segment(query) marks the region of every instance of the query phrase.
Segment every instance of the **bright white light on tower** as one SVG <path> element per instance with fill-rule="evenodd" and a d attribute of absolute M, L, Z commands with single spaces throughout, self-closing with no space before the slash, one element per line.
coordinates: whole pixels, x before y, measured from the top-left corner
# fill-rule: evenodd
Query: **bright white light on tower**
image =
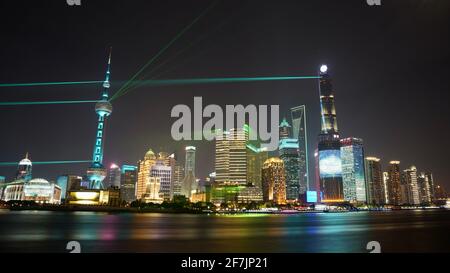
<path fill-rule="evenodd" d="M 320 69 L 320 70 L 322 73 L 326 73 L 328 69 L 327 65 L 322 65 Z"/>

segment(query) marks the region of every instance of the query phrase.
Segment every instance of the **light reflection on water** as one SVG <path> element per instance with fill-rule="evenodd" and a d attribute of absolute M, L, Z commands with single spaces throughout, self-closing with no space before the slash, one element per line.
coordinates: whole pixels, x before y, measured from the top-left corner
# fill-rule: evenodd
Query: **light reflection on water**
<path fill-rule="evenodd" d="M 163 214 L 153 213 L 141 214 L 121 213 L 115 214 L 88 212 L 65 212 L 19 211 L 10 212 L 0 211 L 0 243 L 2 251 L 65 251 L 65 243 L 72 240 L 80 241 L 84 252 L 122 252 L 126 251 L 139 252 L 368 252 L 365 248 L 367 242 L 374 240 L 381 242 L 383 251 L 419 252 L 424 251 L 450 251 L 447 233 L 450 224 L 450 211 L 420 211 L 332 213 L 314 213 L 287 215 L 253 214 L 221 215 Z"/>

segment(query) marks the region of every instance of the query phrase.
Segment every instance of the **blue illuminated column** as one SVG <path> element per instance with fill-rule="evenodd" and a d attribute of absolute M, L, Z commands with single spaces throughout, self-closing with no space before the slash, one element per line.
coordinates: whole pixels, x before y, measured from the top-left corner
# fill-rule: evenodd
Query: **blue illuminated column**
<path fill-rule="evenodd" d="M 106 119 L 112 112 L 112 104 L 108 101 L 109 95 L 110 81 L 109 83 L 110 75 L 111 54 L 110 52 L 108 63 L 105 81 L 103 83 L 103 90 L 102 95 L 100 101 L 96 103 L 95 110 L 98 117 L 96 137 L 93 153 L 93 160 L 92 165 L 88 168 L 87 172 L 87 176 L 90 182 L 90 189 L 100 189 L 104 188 L 103 181 L 106 176 L 106 171 L 103 165 L 104 141 L 104 131 Z"/>

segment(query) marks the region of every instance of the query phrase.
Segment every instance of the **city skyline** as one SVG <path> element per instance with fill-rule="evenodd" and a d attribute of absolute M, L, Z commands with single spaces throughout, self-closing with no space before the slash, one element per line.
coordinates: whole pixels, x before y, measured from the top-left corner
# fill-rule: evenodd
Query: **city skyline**
<path fill-rule="evenodd" d="M 400 83 L 390 85 L 380 95 L 362 82 L 360 78 L 367 80 L 369 75 L 376 79 L 381 76 L 377 69 L 369 68 L 370 56 L 355 67 L 368 69 L 356 72 L 347 64 L 343 62 L 342 47 L 336 43 L 325 46 L 321 39 L 311 39 L 311 49 L 299 45 L 298 62 L 290 62 L 283 53 L 269 58 L 273 63 L 277 58 L 286 65 L 277 65 L 274 70 L 268 68 L 269 60 L 252 64 L 238 69 L 225 59 L 217 57 L 223 67 L 213 72 L 204 70 L 212 66 L 202 55 L 192 63 L 166 75 L 167 78 L 174 78 L 218 76 L 288 75 L 295 71 L 302 71 L 294 74 L 315 74 L 319 64 L 327 63 L 333 72 L 334 84 L 338 96 L 336 103 L 339 112 L 340 128 L 344 136 L 354 136 L 364 138 L 366 155 L 380 157 L 383 165 L 383 171 L 387 169 L 389 161 L 397 159 L 402 162 L 402 170 L 414 164 L 420 170 L 433 172 L 435 181 L 448 188 L 449 174 L 434 143 L 423 144 L 425 131 L 435 134 L 437 124 L 446 124 L 447 115 L 433 111 L 447 109 L 419 104 L 422 92 L 408 93 L 409 106 L 393 104 L 379 112 L 371 111 L 378 105 L 385 106 L 384 95 Z M 139 112 L 132 110 L 148 106 L 150 113 L 145 115 L 152 117 L 151 113 L 163 113 L 176 103 L 170 103 L 171 94 L 175 95 L 177 101 L 185 101 L 194 94 L 200 93 L 208 103 L 246 104 L 254 100 L 264 103 L 274 97 L 273 92 L 280 90 L 291 98 L 288 103 L 281 97 L 277 98 L 282 110 L 281 116 L 289 116 L 289 108 L 303 104 L 307 105 L 309 120 L 308 129 L 310 166 L 314 166 L 312 152 L 316 146 L 315 137 L 318 131 L 318 116 L 317 83 L 312 82 L 280 82 L 252 83 L 164 88 L 155 88 L 154 92 L 136 90 L 131 94 L 114 102 L 120 112 L 114 114 L 108 125 L 111 129 L 106 141 L 105 167 L 113 163 L 134 165 L 148 147 L 181 155 L 185 146 L 198 146 L 197 156 L 199 177 L 205 177 L 215 168 L 210 162 L 210 157 L 213 152 L 213 143 L 204 142 L 166 142 L 171 121 L 169 117 L 159 117 L 150 130 L 142 126 Z M 35 161 L 60 160 L 83 160 L 88 158 L 95 127 L 92 105 L 70 105 L 66 106 L 35 106 L 3 108 L 1 120 L 5 125 L 7 120 L 28 120 L 31 127 L 21 128 L 20 122 L 12 124 L 7 134 L 2 135 L 3 151 L 0 162 L 19 161 L 27 151 Z M 113 61 L 112 72 L 116 81 L 112 80 L 112 94 L 120 87 L 114 83 L 126 78 L 157 49 L 156 45 L 145 50 L 138 50 L 134 64 L 127 63 L 124 57 L 126 47 L 123 40 L 104 37 L 93 37 L 94 47 L 78 49 L 70 45 L 67 53 L 57 49 L 56 53 L 34 54 L 35 62 L 23 61 L 20 66 L 9 57 L 5 55 L 5 64 L 9 66 L 11 72 L 22 69 L 21 75 L 5 73 L 1 76 L 1 82 L 34 82 L 44 78 L 50 80 L 85 79 L 101 79 L 104 74 L 105 56 L 111 44 L 117 53 L 117 61 Z M 5 99 L 14 101 L 17 97 L 33 99 L 72 98 L 81 95 L 88 98 L 98 97 L 99 87 L 79 87 L 53 87 L 43 91 L 33 89 L 17 89 L 16 94 L 5 92 Z M 37 166 L 33 170 L 37 177 L 45 177 L 51 180 L 64 173 L 80 175 L 87 166 L 81 164 L 65 166 Z M 180 16 L 180 20 L 166 26 L 171 30 L 160 33 L 166 40 L 209 3 L 199 1 Z M 413 78 L 415 71 L 399 69 L 397 73 L 407 73 L 401 82 L 416 81 L 415 86 L 422 86 L 447 70 L 436 63 L 434 75 L 424 74 L 422 80 Z M 403 116 L 416 104 L 431 109 L 425 114 L 420 111 L 414 121 L 419 123 L 413 134 L 410 130 L 411 121 Z M 230 37 L 232 31 L 236 31 L 236 23 L 227 22 L 217 35 L 210 34 L 214 39 L 204 43 L 216 46 L 214 40 Z M 343 7 L 366 14 L 373 19 L 373 12 L 364 7 L 342 3 Z M 195 38 L 209 32 L 206 26 L 202 25 L 185 39 Z M 9 48 L 10 52 L 25 53 L 20 40 L 8 36 L 18 49 Z M 0 174 L 10 180 L 15 172 L 15 167 L 0 168 Z M 391 128 L 397 128 L 403 134 L 412 136 L 398 145 L 399 138 L 389 132 L 396 132 Z M 69 23 L 63 19 L 63 15 L 78 16 L 77 11 L 61 9 L 61 14 L 57 15 L 58 20 Z M 367 88 L 373 91 L 363 92 L 373 99 L 368 103 L 360 103 L 360 90 Z M 234 52 L 221 46 L 209 51 L 213 57 L 222 52 Z M 228 13 L 230 6 L 224 4 L 212 10 L 219 14 Z M 199 54 L 195 46 L 181 59 L 181 63 L 192 55 Z M 43 56 L 48 64 L 45 76 L 37 66 L 43 62 Z M 248 60 L 247 51 L 239 50 L 233 53 L 240 55 L 240 61 Z M 287 46 L 270 39 L 269 48 L 273 49 Z M 283 11 L 295 5 L 292 1 L 282 6 L 276 6 L 276 10 Z M 400 87 L 398 96 L 394 94 L 393 102 L 402 100 L 405 94 Z M 77 113 L 76 117 L 70 113 L 62 121 L 59 113 L 64 110 Z M 374 32 L 374 24 L 365 21 L 361 24 Z M 67 73 L 56 71 L 57 66 L 67 66 Z M 136 117 L 138 124 L 126 124 L 130 117 Z M 207 16 L 205 21 L 212 24 L 220 23 Z M 429 34 L 435 40 L 440 30 L 435 30 Z M 363 26 L 353 26 L 348 32 L 361 30 Z M 113 14 L 118 6 L 105 6 Z M 405 4 L 408 9 L 416 9 L 415 4 Z M 262 5 L 257 10 L 267 11 L 268 6 Z M 401 69 L 401 55 L 395 63 Z M 74 25 L 74 36 L 81 34 Z M 445 101 L 446 93 L 442 93 L 439 100 Z M 240 13 L 250 12 L 247 5 Z M 237 20 L 242 18 L 239 12 L 234 14 Z M 156 94 L 161 103 L 153 103 Z M 431 96 L 430 105 L 438 103 Z M 369 119 L 374 126 L 364 126 Z M 266 50 L 262 48 L 254 53 L 261 54 Z M 251 93 L 245 96 L 235 96 L 244 92 Z M 40 134 L 27 135 L 39 129 Z M 400 23 L 392 21 L 387 23 L 396 26 Z M 29 33 L 38 33 L 36 29 L 31 28 Z M 315 4 L 310 4 L 309 8 L 315 11 Z M 429 10 L 424 9 L 423 16 L 428 15 Z M 342 29 L 335 29 L 340 33 L 348 33 Z M 428 126 L 426 120 L 436 120 Z M 95 10 L 102 5 L 92 4 Z M 35 45 L 36 50 L 42 50 L 41 46 Z M 73 143 L 81 143 L 72 149 Z M 88 20 L 99 20 L 87 16 Z M 199 42 L 200 49 L 206 47 Z M 42 117 L 37 121 L 36 113 Z M 421 49 L 425 50 L 427 46 L 421 45 Z M 122 132 L 133 133 L 124 136 Z M 357 54 L 364 52 L 361 47 Z M 445 90 L 444 86 L 435 90 Z M 11 15 L 16 11 L 13 6 Z M 328 9 L 335 8 L 334 3 Z M 398 6 L 392 4 L 395 11 Z M 449 128 L 444 128 L 445 135 Z M 275 26 L 285 25 L 281 22 Z M 397 41 L 392 37 L 391 43 Z M 406 34 L 406 38 L 414 39 Z M 128 140 L 133 140 L 131 146 Z M 73 56 L 87 56 L 82 58 Z"/>

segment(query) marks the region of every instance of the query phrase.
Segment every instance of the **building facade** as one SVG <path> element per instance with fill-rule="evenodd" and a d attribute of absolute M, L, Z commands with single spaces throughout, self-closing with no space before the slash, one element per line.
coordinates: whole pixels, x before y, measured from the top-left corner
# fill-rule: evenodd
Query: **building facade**
<path fill-rule="evenodd" d="M 367 203 L 373 205 L 382 205 L 386 204 L 385 189 L 383 180 L 383 176 L 381 162 L 379 158 L 373 157 L 366 157 L 365 161 L 366 183 L 367 199 Z"/>
<path fill-rule="evenodd" d="M 283 161 L 284 165 L 285 172 L 286 186 L 286 199 L 289 201 L 298 201 L 301 195 L 305 195 L 307 190 L 307 185 L 300 183 L 299 154 L 299 150 L 298 139 L 285 138 L 280 140 L 279 147 L 279 158 Z"/>
<path fill-rule="evenodd" d="M 310 180 L 309 169 L 309 159 L 307 131 L 307 126 L 306 106 L 304 105 L 291 108 L 291 112 L 292 124 L 293 133 L 292 138 L 298 140 L 298 144 L 299 148 L 298 153 L 299 175 L 299 183 L 301 189 L 306 188 L 307 190 L 310 189 L 309 178 Z M 300 190 L 300 194 L 302 194 L 302 190 Z"/>
<path fill-rule="evenodd" d="M 268 157 L 268 153 L 266 149 L 262 148 L 258 148 L 251 144 L 247 144 L 247 185 L 249 184 L 257 187 L 262 189 L 262 185 L 261 170 L 265 161 Z"/>
<path fill-rule="evenodd" d="M 404 192 L 404 196 L 403 201 L 407 204 L 414 205 L 418 205 L 421 203 L 420 200 L 418 184 L 417 179 L 417 168 L 414 166 L 412 166 L 408 169 L 404 170 L 404 177 L 403 175 L 404 180 L 402 184 L 404 184 L 406 189 Z"/>
<path fill-rule="evenodd" d="M 136 194 L 137 172 L 138 168 L 137 166 L 129 165 L 122 165 L 121 171 L 120 182 L 120 198 L 124 201 L 128 202 L 129 203 L 136 200 Z"/>
<path fill-rule="evenodd" d="M 285 174 L 284 163 L 281 159 L 272 157 L 272 158 L 267 159 L 264 163 L 262 171 L 263 193 L 263 198 L 265 202 L 273 202 L 277 204 L 286 204 L 286 183 Z"/>
<path fill-rule="evenodd" d="M 120 188 L 121 182 L 120 184 L 121 178 L 121 170 L 119 166 L 113 163 L 110 167 L 108 171 L 108 177 L 107 182 L 105 186 L 107 188 Z"/>
<path fill-rule="evenodd" d="M 3 201 L 9 201 L 13 200 L 20 201 L 34 201 L 38 203 L 60 204 L 61 200 L 61 189 L 57 184 L 51 183 L 44 179 L 39 178 L 35 178 L 27 181 L 23 179 L 17 180 L 13 182 L 8 184 L 5 188 L 2 197 Z"/>
<path fill-rule="evenodd" d="M 342 173 L 344 197 L 345 201 L 363 203 L 367 202 L 367 195 L 364 162 L 364 153 L 363 140 L 359 138 L 350 138 L 341 139 L 341 157 Z"/>
<path fill-rule="evenodd" d="M 433 202 L 434 200 L 434 186 L 432 173 L 426 172 L 421 172 L 419 176 L 418 177 L 418 184 L 420 200 L 422 204 L 429 204 Z"/>
<path fill-rule="evenodd" d="M 163 161 L 159 160 L 157 160 L 155 165 L 152 166 L 150 176 L 152 177 L 156 177 L 160 178 L 160 189 L 159 191 L 160 197 L 167 201 L 172 199 L 173 195 L 171 183 L 171 179 L 172 171 L 170 166 L 166 166 Z"/>
<path fill-rule="evenodd" d="M 147 181 L 148 181 L 146 185 L 146 190 L 143 196 L 142 200 L 148 203 L 161 203 L 164 201 L 163 196 L 160 192 L 161 184 L 161 178 L 159 177 L 154 177 L 150 176 Z"/>
<path fill-rule="evenodd" d="M 392 205 L 396 206 L 402 204 L 401 180 L 400 165 L 400 161 L 392 161 L 389 163 L 388 178 L 388 192 L 389 204 Z"/>
<path fill-rule="evenodd" d="M 157 159 L 155 154 L 152 149 L 149 149 L 145 155 L 143 160 L 138 161 L 138 174 L 136 188 L 136 194 L 135 194 L 137 199 L 141 199 L 145 196 L 143 196 L 147 191 L 147 184 L 148 184 L 151 171 L 151 167 L 155 164 Z"/>
<path fill-rule="evenodd" d="M 319 81 L 320 97 L 321 119 L 321 131 L 318 137 L 319 173 L 320 171 L 321 202 L 339 203 L 344 201 L 341 158 L 340 147 L 340 138 L 337 124 L 336 111 L 334 100 L 335 97 L 331 78 L 328 72 L 327 66 L 323 65 L 320 70 L 320 77 Z"/>
<path fill-rule="evenodd" d="M 237 183 L 241 185 L 247 185 L 247 148 L 249 132 L 248 126 L 244 126 L 244 128 L 232 129 L 229 131 L 218 131 L 216 136 L 215 159 L 215 164 L 216 182 L 221 183 Z"/>

